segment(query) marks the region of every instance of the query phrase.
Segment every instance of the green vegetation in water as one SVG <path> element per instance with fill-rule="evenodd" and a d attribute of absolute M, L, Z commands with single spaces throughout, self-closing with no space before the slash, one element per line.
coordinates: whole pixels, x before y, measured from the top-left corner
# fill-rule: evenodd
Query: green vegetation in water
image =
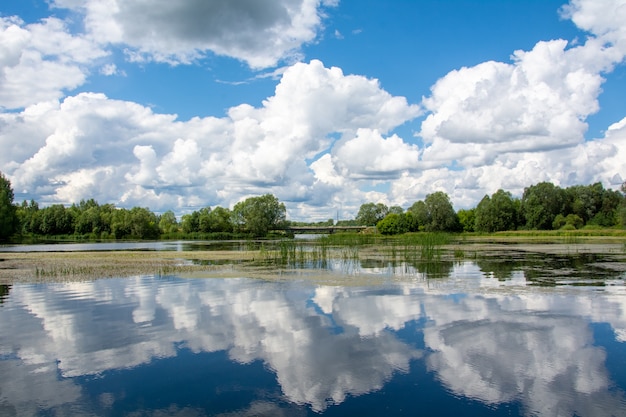
<path fill-rule="evenodd" d="M 450 235 L 443 233 L 416 233 L 412 234 L 407 234 L 402 236 L 397 240 L 402 249 L 402 255 L 405 261 L 409 262 L 438 260 L 441 258 L 442 250 L 442 246 L 448 244 L 451 240 Z"/>
<path fill-rule="evenodd" d="M 443 246 L 451 241 L 451 236 L 444 233 L 421 233 L 409 234 L 393 237 L 351 233 L 343 233 L 320 237 L 311 241 L 286 239 L 261 245 L 256 261 L 264 265 L 288 268 L 327 268 L 331 259 L 337 260 L 353 265 L 365 256 L 382 256 L 386 258 L 390 258 L 392 262 L 401 261 L 413 264 L 424 261 L 440 261 L 443 250 Z"/>
<path fill-rule="evenodd" d="M 302 268 L 309 267 L 326 268 L 328 261 L 331 256 L 329 253 L 329 246 L 323 243 L 316 244 L 304 241 L 297 241 L 290 239 L 284 239 L 274 243 L 268 242 L 267 246 L 272 246 L 268 249 L 263 243 L 259 250 L 259 255 L 255 260 L 259 263 L 273 267 Z"/>
<path fill-rule="evenodd" d="M 582 242 L 582 238 L 578 235 L 576 233 L 568 232 L 570 233 L 565 233 L 563 236 L 563 240 L 565 244 L 577 244 Z"/>
<path fill-rule="evenodd" d="M 384 237 L 376 234 L 360 233 L 334 233 L 317 238 L 315 241 L 321 244 L 332 246 L 343 246 L 345 247 L 371 245 L 380 242 Z"/>

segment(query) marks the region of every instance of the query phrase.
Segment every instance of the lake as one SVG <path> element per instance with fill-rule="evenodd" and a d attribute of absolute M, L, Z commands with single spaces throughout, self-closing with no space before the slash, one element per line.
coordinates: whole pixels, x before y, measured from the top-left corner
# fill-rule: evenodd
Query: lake
<path fill-rule="evenodd" d="M 0 416 L 96 415 L 101 416 L 349 416 L 433 415 L 444 416 L 626 416 L 626 275 L 621 268 L 602 268 L 603 257 L 577 253 L 565 255 L 531 255 L 512 258 L 466 259 L 440 263 L 437 267 L 375 261 L 333 260 L 320 269 L 279 269 L 263 278 L 244 273 L 234 278 L 149 275 L 59 283 L 25 283 L 0 286 Z M 157 250 L 177 250 L 168 246 Z"/>

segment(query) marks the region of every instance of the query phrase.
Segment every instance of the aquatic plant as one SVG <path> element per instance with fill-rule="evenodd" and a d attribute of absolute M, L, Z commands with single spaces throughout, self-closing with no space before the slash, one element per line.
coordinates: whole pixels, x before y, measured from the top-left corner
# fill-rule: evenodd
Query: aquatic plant
<path fill-rule="evenodd" d="M 410 253 L 414 255 L 418 253 L 421 260 L 431 260 L 440 258 L 442 253 L 442 247 L 450 242 L 451 238 L 449 234 L 443 233 L 417 233 L 415 234 L 407 234 L 400 238 L 400 242 L 404 244 L 405 258 L 411 259 Z"/>
<path fill-rule="evenodd" d="M 358 233 L 334 233 L 317 238 L 317 241 L 322 242 L 328 245 L 339 246 L 361 246 L 374 244 L 383 239 L 382 235 Z"/>

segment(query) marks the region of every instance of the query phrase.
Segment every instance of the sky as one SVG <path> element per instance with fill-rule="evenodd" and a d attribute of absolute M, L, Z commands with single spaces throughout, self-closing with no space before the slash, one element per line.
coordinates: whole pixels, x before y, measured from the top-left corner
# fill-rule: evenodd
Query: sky
<path fill-rule="evenodd" d="M 418 0 L 227 0 L 4 0 L 0 6 L 0 170 L 12 183 L 16 202 L 33 199 L 41 205 L 77 203 L 88 198 L 122 207 L 144 206 L 157 213 L 172 210 L 179 216 L 204 207 L 231 207 L 245 198 L 271 193 L 286 205 L 289 220 L 353 219 L 362 203 L 373 202 L 406 208 L 437 190 L 447 193 L 456 210 L 475 207 L 482 198 L 502 188 L 520 198 L 525 187 L 547 180 L 561 187 L 599 183 L 616 190 L 626 178 L 626 0 Z"/>

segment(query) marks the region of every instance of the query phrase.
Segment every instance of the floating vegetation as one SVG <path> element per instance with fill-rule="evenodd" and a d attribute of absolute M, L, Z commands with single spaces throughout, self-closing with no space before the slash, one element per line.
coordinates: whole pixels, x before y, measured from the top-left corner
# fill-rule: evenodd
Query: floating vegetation
<path fill-rule="evenodd" d="M 337 234 L 312 240 L 294 239 L 269 240 L 227 245 L 229 247 L 206 245 L 206 250 L 155 251 L 137 250 L 81 252 L 0 252 L 0 284 L 23 282 L 86 280 L 101 278 L 143 275 L 181 275 L 198 277 L 227 276 L 261 276 L 271 278 L 295 271 L 311 275 L 317 272 L 352 275 L 369 268 L 382 274 L 444 276 L 460 261 L 470 260 L 502 262 L 503 266 L 512 267 L 518 260 L 533 256 L 553 259 L 557 256 L 570 257 L 586 264 L 601 263 L 605 269 L 623 274 L 626 249 L 624 241 L 609 243 L 577 243 L 577 237 L 560 236 L 560 243 L 496 242 L 457 240 L 455 235 L 436 233 L 416 233 L 396 236 Z M 597 262 L 584 256 L 591 253 L 606 254 L 613 258 Z M 496 275 L 500 279 L 509 279 L 510 273 L 505 271 Z M 580 269 L 579 265 L 573 263 L 569 268 Z M 496 267 L 488 266 L 488 271 L 495 271 Z"/>
<path fill-rule="evenodd" d="M 100 251 L 98 252 L 25 252 L 0 253 L 3 261 L 0 265 L 0 283 L 27 282 L 77 281 L 111 277 L 119 277 L 141 275 L 169 275 L 181 273 L 190 273 L 202 271 L 215 271 L 227 269 L 234 263 L 253 260 L 254 252 L 242 251 L 183 252 L 169 251 Z M 222 264 L 222 260 L 228 260 L 228 264 Z M 204 262 L 209 260 L 214 263 Z"/>

